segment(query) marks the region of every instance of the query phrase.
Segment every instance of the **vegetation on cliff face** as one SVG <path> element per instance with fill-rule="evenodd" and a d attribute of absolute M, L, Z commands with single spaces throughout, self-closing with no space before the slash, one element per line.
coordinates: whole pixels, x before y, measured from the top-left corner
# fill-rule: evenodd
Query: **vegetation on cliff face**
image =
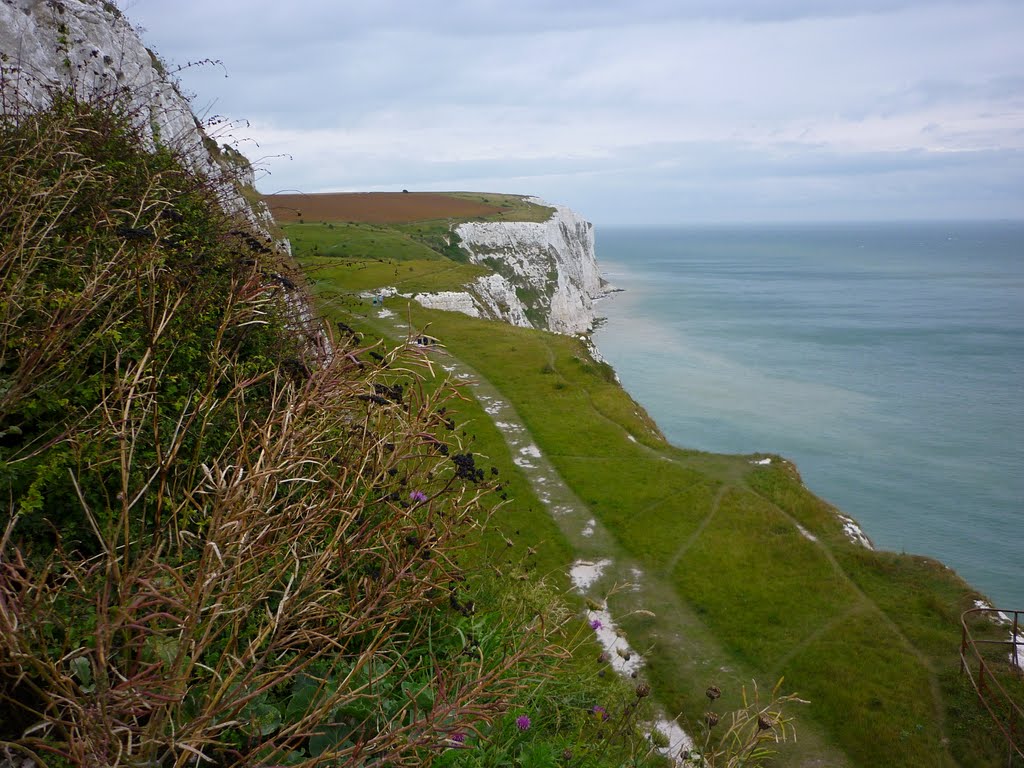
<path fill-rule="evenodd" d="M 489 569 L 465 567 L 499 498 L 460 433 L 454 389 L 423 384 L 424 358 L 403 350 L 366 349 L 349 336 L 325 357 L 298 332 L 279 257 L 240 222 L 222 214 L 209 183 L 186 172 L 168 146 L 149 153 L 118 102 L 84 103 L 60 92 L 46 111 L 8 114 L 0 123 L 0 457 L 0 754 L 30 758 L 40 765 L 344 765 L 425 764 L 616 765 L 657 760 L 640 730 L 644 704 L 629 687 L 572 662 L 568 651 L 586 629 L 541 580 L 501 580 Z"/>

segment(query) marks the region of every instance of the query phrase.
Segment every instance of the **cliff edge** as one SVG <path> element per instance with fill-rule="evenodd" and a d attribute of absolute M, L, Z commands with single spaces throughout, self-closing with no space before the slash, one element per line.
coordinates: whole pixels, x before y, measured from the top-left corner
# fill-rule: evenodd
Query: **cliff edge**
<path fill-rule="evenodd" d="M 544 222 L 512 221 L 465 222 L 456 226 L 453 231 L 470 260 L 493 270 L 493 274 L 478 278 L 465 291 L 419 294 L 414 297 L 425 307 L 462 312 L 474 316 L 504 321 L 516 326 L 543 329 L 563 334 L 577 334 L 592 330 L 594 319 L 594 301 L 605 293 L 607 286 L 600 274 L 595 255 L 593 225 L 571 209 L 532 198 L 530 202 L 552 209 L 552 215 Z"/>

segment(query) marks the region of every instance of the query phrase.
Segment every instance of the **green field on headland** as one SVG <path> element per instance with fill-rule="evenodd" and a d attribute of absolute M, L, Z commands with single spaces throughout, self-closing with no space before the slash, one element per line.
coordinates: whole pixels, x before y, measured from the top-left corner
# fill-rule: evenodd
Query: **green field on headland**
<path fill-rule="evenodd" d="M 805 489 L 794 467 L 780 457 L 727 456 L 690 451 L 668 444 L 646 414 L 618 385 L 609 366 L 594 360 L 581 340 L 422 308 L 400 297 L 388 298 L 386 317 L 358 292 L 393 285 L 402 292 L 456 290 L 473 277 L 474 266 L 412 257 L 344 242 L 352 227 L 326 223 L 285 226 L 325 316 L 372 336 L 400 341 L 406 323 L 443 341 L 445 352 L 473 369 L 512 404 L 536 445 L 612 539 L 604 556 L 639 564 L 641 590 L 617 589 L 607 599 L 634 647 L 642 649 L 656 700 L 695 730 L 708 706 L 704 688 L 718 685 L 733 704 L 754 679 L 763 691 L 784 677 L 784 688 L 811 702 L 795 710 L 799 742 L 783 747 L 784 765 L 935 766 L 1003 764 L 1005 753 L 958 673 L 961 614 L 980 596 L 951 571 L 934 560 L 871 550 L 850 539 L 834 510 Z M 536 569 L 561 580 L 575 558 L 596 556 L 587 541 L 557 527 L 479 408 L 470 401 L 464 405 L 478 439 L 472 448 L 509 478 L 509 500 L 495 521 L 502 535 L 518 545 L 538 548 Z"/>

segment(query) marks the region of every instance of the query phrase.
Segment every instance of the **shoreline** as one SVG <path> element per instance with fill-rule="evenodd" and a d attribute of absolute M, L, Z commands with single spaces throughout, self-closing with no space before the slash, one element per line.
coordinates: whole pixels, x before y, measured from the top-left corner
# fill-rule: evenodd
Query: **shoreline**
<path fill-rule="evenodd" d="M 599 245 L 613 253 L 600 255 L 601 276 L 624 287 L 621 292 L 629 294 L 627 314 L 615 309 L 623 305 L 618 302 L 602 306 L 603 322 L 595 328 L 593 343 L 606 361 L 612 363 L 621 384 L 652 416 L 674 444 L 697 450 L 737 455 L 765 449 L 788 456 L 807 473 L 806 488 L 832 504 L 841 514 L 855 521 L 863 536 L 884 551 L 916 553 L 951 565 L 980 594 L 990 595 L 996 606 L 1013 609 L 1024 603 L 1023 599 L 1013 599 L 1019 588 L 1019 580 L 1012 577 L 1012 561 L 1005 558 L 1003 551 L 1015 535 L 1010 523 L 986 513 L 984 520 L 995 520 L 994 527 L 985 527 L 980 535 L 964 537 L 952 532 L 966 526 L 963 516 L 950 511 L 932 514 L 932 498 L 940 486 L 929 485 L 941 460 L 951 464 L 954 458 L 937 459 L 935 449 L 924 450 L 925 441 L 933 438 L 916 426 L 906 426 L 907 433 L 913 444 L 907 451 L 922 447 L 922 460 L 918 466 L 909 457 L 892 470 L 868 475 L 868 468 L 881 463 L 890 446 L 886 443 L 878 455 L 866 441 L 881 438 L 882 432 L 876 429 L 877 438 L 867 431 L 880 421 L 881 403 L 887 407 L 878 394 L 859 394 L 861 390 L 850 389 L 861 400 L 852 400 L 844 411 L 834 401 L 824 400 L 833 411 L 836 423 L 824 423 L 822 432 L 810 438 L 808 431 L 784 433 L 784 429 L 793 429 L 796 418 L 787 419 L 800 408 L 802 398 L 792 394 L 790 412 L 774 410 L 774 401 L 747 386 L 756 401 L 772 402 L 762 420 L 761 412 L 752 410 L 757 404 L 733 399 L 724 411 L 720 403 L 725 394 L 716 394 L 708 406 L 693 410 L 707 398 L 707 394 L 688 394 L 678 399 L 673 381 L 693 371 L 697 374 L 697 386 L 711 386 L 716 378 L 733 372 L 721 361 L 731 359 L 729 350 L 721 351 L 722 359 L 710 359 L 711 372 L 700 355 L 714 354 L 718 350 L 697 336 L 676 337 L 671 334 L 702 327 L 698 321 L 676 319 L 671 325 L 652 324 L 661 319 L 658 310 L 668 294 L 661 281 L 662 270 L 669 269 L 667 245 L 660 245 L 659 256 L 648 261 L 625 263 L 624 240 L 609 244 L 602 238 Z M 1006 472 L 1013 470 L 975 469 L 968 463 L 968 473 L 961 478 L 955 473 L 957 488 L 966 494 L 984 471 L 992 474 L 1001 471 L 1003 482 L 994 476 L 994 493 L 1002 500 L 1011 492 Z M 991 555 L 980 553 L 988 538 L 1007 525 L 1011 526 Z M 656 354 L 645 365 L 647 370 L 636 371 L 636 364 L 652 348 Z M 786 386 L 787 373 L 771 381 L 772 394 Z M 902 518 L 886 512 L 881 527 L 876 518 L 892 505 L 902 511 Z M 968 510 L 984 501 L 965 494 L 963 509 Z M 679 365 L 669 356 L 679 344 L 686 356 Z M 677 378 L 660 383 L 657 376 L 670 369 Z M 773 376 L 772 368 L 756 368 L 757 376 Z M 733 445 L 741 436 L 754 445 L 741 448 Z M 824 448 L 811 461 L 806 454 L 820 444 Z M 699 427 L 695 432 L 688 428 L 686 436 L 680 437 L 680 425 Z M 841 431 L 848 421 L 856 431 L 849 436 Z M 1002 454 L 998 467 L 1009 466 L 1010 458 Z M 946 492 L 941 510 L 952 505 L 946 500 L 954 497 Z M 863 420 L 857 418 L 862 411 L 867 411 L 871 419 Z M 697 274 L 695 291 L 705 285 Z M 704 302 L 706 314 L 707 297 L 699 292 L 696 296 Z M 632 252 L 645 247 L 642 240 L 639 245 L 631 245 Z M 878 510 L 874 515 L 865 513 L 864 507 Z M 669 359 L 669 369 L 663 369 L 663 359 Z M 665 418 L 666 408 L 673 408 L 669 419 Z M 951 477 L 951 471 L 943 471 L 943 477 Z M 627 350 L 628 357 L 623 361 L 622 350 Z M 858 442 L 866 444 L 862 449 L 855 448 Z M 816 230 L 820 234 L 829 230 L 823 227 Z M 716 269 L 712 274 L 730 274 Z M 815 390 L 808 390 L 812 396 L 819 397 Z M 698 438 L 714 436 L 712 440 Z"/>
<path fill-rule="evenodd" d="M 828 505 L 833 508 L 837 520 L 842 523 L 843 529 L 850 541 L 872 551 L 877 549 L 859 521 L 844 512 L 833 504 Z M 586 343 L 590 352 L 596 361 L 610 365 L 615 373 L 615 379 L 628 396 L 647 410 L 647 409 L 622 382 L 617 369 L 601 352 L 600 348 L 593 337 L 593 333 L 608 323 L 609 317 L 595 317 L 592 329 L 586 336 Z M 774 457 L 795 472 L 802 486 L 809 492 L 821 498 L 817 493 L 804 482 L 796 463 L 791 460 L 776 454 L 766 454 L 761 451 L 748 454 L 744 453 L 730 455 L 745 457 L 764 457 L 762 458 L 750 458 L 750 463 L 765 465 L 771 464 Z M 625 288 L 616 288 L 601 295 L 600 299 L 612 298 L 612 294 L 626 292 Z M 817 541 L 816 537 L 798 525 L 801 534 L 812 541 Z M 676 445 L 667 436 L 667 442 Z M 677 446 L 686 450 L 692 450 L 692 448 Z M 652 418 L 657 426 L 657 419 Z M 709 451 L 713 453 L 721 453 L 718 451 Z"/>

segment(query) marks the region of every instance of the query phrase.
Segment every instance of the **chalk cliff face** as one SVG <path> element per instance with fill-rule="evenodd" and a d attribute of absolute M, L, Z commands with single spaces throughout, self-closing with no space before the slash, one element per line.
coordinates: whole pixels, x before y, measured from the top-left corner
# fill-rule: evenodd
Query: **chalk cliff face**
<path fill-rule="evenodd" d="M 46 107 L 52 89 L 72 88 L 79 99 L 86 101 L 117 99 L 126 108 L 148 149 L 154 149 L 158 144 L 175 152 L 183 164 L 198 175 L 209 178 L 225 212 L 246 219 L 252 232 L 270 244 L 275 226 L 269 210 L 255 192 L 252 167 L 243 155 L 209 137 L 185 98 L 167 74 L 161 61 L 145 46 L 136 31 L 113 3 L 100 0 L 0 0 L 0 112 Z M 321 358 L 331 355 L 331 345 L 320 326 L 307 295 L 279 273 L 267 272 L 268 283 L 282 292 L 289 324 L 308 339 L 310 351 Z M 273 243 L 275 252 L 291 256 L 290 243 L 284 238 Z M 248 188 L 253 194 L 242 194 Z"/>
<path fill-rule="evenodd" d="M 113 3 L 96 0 L 0 0 L 0 91 L 5 109 L 43 107 L 49 100 L 48 89 L 72 86 L 79 98 L 90 99 L 116 95 L 126 97 L 132 117 L 152 149 L 158 142 L 177 151 L 185 165 L 216 182 L 223 208 L 230 213 L 244 215 L 260 233 L 268 236 L 273 219 L 263 203 L 251 204 L 240 193 L 237 184 L 253 186 L 251 165 L 240 154 L 220 148 L 208 137 L 194 115 L 189 104 L 165 72 L 164 67 Z"/>
<path fill-rule="evenodd" d="M 565 334 L 583 333 L 591 329 L 594 318 L 593 303 L 606 289 L 597 265 L 594 249 L 593 225 L 568 208 L 533 200 L 537 204 L 552 208 L 554 212 L 546 222 L 472 222 L 460 224 L 454 231 L 473 262 L 490 267 L 495 273 L 479 279 L 468 288 L 468 292 L 420 295 L 416 299 L 425 306 L 464 312 L 468 314 L 502 320 L 518 326 L 539 328 Z"/>

